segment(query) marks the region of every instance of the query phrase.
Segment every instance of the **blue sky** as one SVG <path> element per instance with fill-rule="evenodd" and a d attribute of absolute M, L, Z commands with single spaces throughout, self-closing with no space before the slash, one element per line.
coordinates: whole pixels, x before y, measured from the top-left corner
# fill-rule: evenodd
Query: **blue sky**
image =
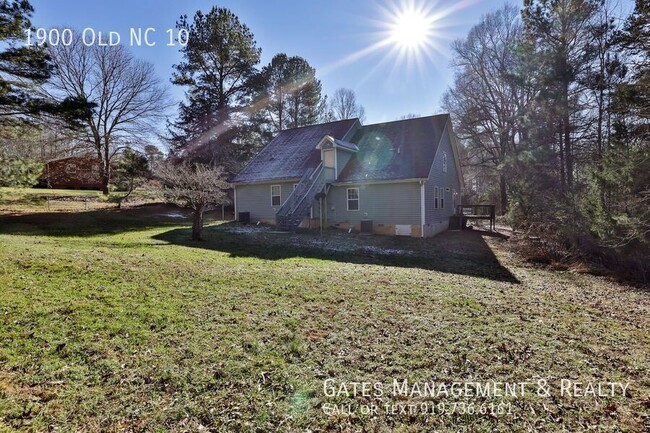
<path fill-rule="evenodd" d="M 133 54 L 153 63 L 160 78 L 169 84 L 173 64 L 181 60 L 177 47 L 168 47 L 166 29 L 173 28 L 181 13 L 191 16 L 199 9 L 207 11 L 214 5 L 230 8 L 250 28 L 262 50 L 262 65 L 278 52 L 302 56 L 314 66 L 327 94 L 340 87 L 352 88 L 366 110 L 366 123 L 394 120 L 408 113 L 427 115 L 439 112 L 441 96 L 452 81 L 449 52 L 451 41 L 464 36 L 483 14 L 503 5 L 500 1 L 478 0 L 381 1 L 357 0 L 300 1 L 278 0 L 259 1 L 149 0 L 107 0 L 99 1 L 77 0 L 31 0 L 35 10 L 33 24 L 37 27 L 66 26 L 80 30 L 90 26 L 96 31 L 116 31 L 121 34 L 123 43 L 128 43 L 129 28 L 155 28 L 156 47 L 132 47 Z M 419 51 L 418 56 L 397 57 L 394 42 L 372 49 L 368 49 L 387 37 L 386 27 L 399 11 L 410 7 L 426 9 L 429 15 L 439 17 L 432 25 L 434 34 L 429 37 L 430 45 Z M 173 97 L 179 100 L 183 97 L 182 89 L 170 85 Z M 412 63 L 420 58 L 420 68 Z"/>

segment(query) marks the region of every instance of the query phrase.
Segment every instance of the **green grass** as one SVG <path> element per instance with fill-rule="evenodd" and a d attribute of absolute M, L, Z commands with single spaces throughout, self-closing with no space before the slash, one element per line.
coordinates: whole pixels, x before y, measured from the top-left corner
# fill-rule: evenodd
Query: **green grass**
<path fill-rule="evenodd" d="M 279 234 L 263 229 L 250 231 L 214 222 L 207 228 L 205 242 L 190 242 L 186 222 L 164 216 L 158 207 L 128 210 L 0 216 L 0 431 L 201 431 L 299 431 L 583 431 L 587 430 L 643 432 L 649 428 L 650 384 L 649 293 L 589 275 L 549 271 L 525 265 L 510 252 L 505 241 L 472 233 L 447 233 L 430 240 L 327 234 L 323 240 L 313 233 Z M 388 382 L 393 379 L 428 380 L 521 381 L 541 378 L 631 382 L 630 396 L 602 399 L 528 395 L 512 401 L 512 415 L 464 415 L 328 416 L 322 411 L 325 403 L 363 404 L 373 399 L 324 396 L 323 380 Z M 394 249 L 410 252 L 396 257 Z M 384 396 L 383 402 L 400 402 Z"/>
<path fill-rule="evenodd" d="M 126 192 L 113 192 L 106 197 L 100 191 L 90 190 L 35 188 L 14 188 L 0 187 L 0 213 L 51 212 L 73 212 L 104 209 L 109 209 L 115 207 L 119 197 L 124 196 Z M 139 204 L 155 202 L 155 192 L 135 190 L 128 199 Z"/>
<path fill-rule="evenodd" d="M 5 196 L 5 195 L 22 196 L 38 196 L 42 195 L 61 196 L 77 196 L 81 195 L 90 196 L 97 196 L 101 195 L 101 192 L 96 190 L 68 189 L 37 188 L 20 188 L 0 187 L 0 195 Z"/>

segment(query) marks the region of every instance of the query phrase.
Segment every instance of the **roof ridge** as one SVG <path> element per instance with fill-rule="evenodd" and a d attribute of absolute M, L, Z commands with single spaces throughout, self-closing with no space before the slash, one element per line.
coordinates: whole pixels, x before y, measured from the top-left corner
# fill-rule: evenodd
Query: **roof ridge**
<path fill-rule="evenodd" d="M 400 119 L 383 122 L 373 123 L 375 124 L 362 125 L 363 128 L 375 126 L 388 124 L 402 122 L 406 122 L 415 120 L 419 120 L 438 117 L 446 116 L 450 116 L 450 113 L 440 113 L 442 114 L 437 114 L 417 117 L 405 119 Z"/>
<path fill-rule="evenodd" d="M 347 118 L 349 119 L 344 119 L 331 121 L 322 123 L 316 123 L 309 125 L 305 125 L 297 127 L 289 128 L 280 130 L 277 134 L 281 133 L 282 132 L 311 127 L 320 126 L 336 123 L 352 121 L 360 120 L 357 118 Z"/>
<path fill-rule="evenodd" d="M 55 158 L 51 159 L 45 161 L 45 163 L 56 162 L 67 159 L 76 158 L 94 158 L 98 159 L 95 154 L 91 151 L 86 152 L 88 153 L 82 153 L 65 156 Z"/>

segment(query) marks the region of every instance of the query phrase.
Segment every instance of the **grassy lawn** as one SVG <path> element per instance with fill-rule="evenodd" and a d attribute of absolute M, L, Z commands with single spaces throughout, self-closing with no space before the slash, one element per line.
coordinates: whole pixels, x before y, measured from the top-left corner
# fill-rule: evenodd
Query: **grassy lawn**
<path fill-rule="evenodd" d="M 113 193 L 108 197 L 103 195 L 101 191 L 91 190 L 58 189 L 40 188 L 14 188 L 0 187 L 0 214 L 32 212 L 70 212 L 106 209 L 116 207 L 115 198 L 126 193 L 120 192 Z M 152 193 L 137 190 L 132 193 L 130 199 L 139 203 L 150 202 Z"/>
<path fill-rule="evenodd" d="M 650 431 L 650 292 L 577 272 L 554 272 L 524 264 L 509 250 L 507 240 L 475 233 L 446 233 L 429 240 L 394 238 L 329 233 L 321 239 L 316 233 L 280 234 L 264 228 L 249 228 L 211 222 L 204 242 L 189 242 L 188 222 L 160 208 L 146 207 L 140 209 L 0 215 L 0 431 L 222 431 L 226 432 L 307 431 L 485 432 L 498 431 Z M 542 378 L 552 384 L 550 396 L 539 396 L 533 388 L 522 397 L 447 398 L 325 395 L 324 380 L 392 383 L 393 379 L 414 381 L 532 381 Z M 362 405 L 391 403 L 466 402 L 508 405 L 511 413 L 379 413 L 371 416 L 360 412 Z M 560 394 L 559 381 L 564 378 L 582 382 L 630 382 L 626 395 L 574 397 Z M 328 413 L 333 404 L 350 404 L 353 414 Z"/>

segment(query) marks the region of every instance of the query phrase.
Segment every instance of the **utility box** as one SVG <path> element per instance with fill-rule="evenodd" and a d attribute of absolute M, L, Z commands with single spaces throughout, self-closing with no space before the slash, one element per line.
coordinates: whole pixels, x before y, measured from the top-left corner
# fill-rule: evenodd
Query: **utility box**
<path fill-rule="evenodd" d="M 401 225 L 397 224 L 399 225 L 395 225 L 395 235 L 400 236 L 411 236 L 412 232 L 412 226 L 410 225 Z"/>
<path fill-rule="evenodd" d="M 360 229 L 361 233 L 373 233 L 373 221 L 371 220 L 361 220 L 360 225 Z"/>
<path fill-rule="evenodd" d="M 250 224 L 250 212 L 239 212 L 238 215 L 238 221 L 243 224 Z"/>
<path fill-rule="evenodd" d="M 452 215 L 454 216 L 450 216 L 449 225 L 449 230 L 461 230 L 465 228 L 466 224 L 466 219 L 461 215 Z"/>

